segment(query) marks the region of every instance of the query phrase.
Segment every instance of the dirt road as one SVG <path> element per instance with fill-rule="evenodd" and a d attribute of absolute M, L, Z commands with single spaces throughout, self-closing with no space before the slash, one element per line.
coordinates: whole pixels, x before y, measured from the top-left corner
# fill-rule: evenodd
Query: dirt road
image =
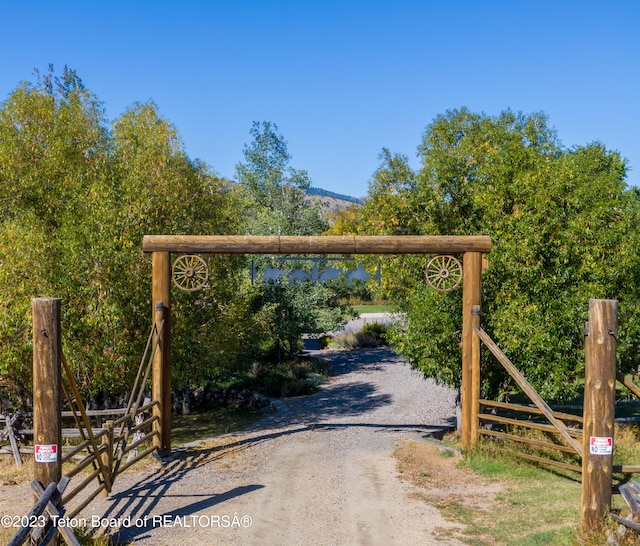
<path fill-rule="evenodd" d="M 333 360 L 337 375 L 316 394 L 279 403 L 280 409 L 243 434 L 235 434 L 175 453 L 164 465 L 154 464 L 148 472 L 126 472 L 118 477 L 111 497 L 94 501 L 82 514 L 90 527 L 110 527 L 115 537 L 143 545 L 206 544 L 328 545 L 461 544 L 439 532 L 451 527 L 431 505 L 411 497 L 412 486 L 399 479 L 392 454 L 401 438 L 417 439 L 429 428 L 451 425 L 455 415 L 454 392 L 423 379 L 386 349 L 322 353 Z"/>

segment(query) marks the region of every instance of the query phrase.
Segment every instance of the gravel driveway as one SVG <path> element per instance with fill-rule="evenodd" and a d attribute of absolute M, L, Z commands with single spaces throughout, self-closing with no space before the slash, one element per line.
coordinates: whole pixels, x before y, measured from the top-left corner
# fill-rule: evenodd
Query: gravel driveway
<path fill-rule="evenodd" d="M 154 463 L 148 472 L 130 471 L 118 476 L 111 497 L 96 499 L 82 514 L 92 526 L 111 526 L 115 537 L 138 544 L 159 546 L 180 544 L 195 545 L 257 544 L 266 545 L 328 545 L 461 544 L 453 539 L 444 540 L 438 530 L 452 527 L 429 504 L 411 497 L 413 486 L 399 479 L 392 453 L 402 438 L 419 439 L 426 430 L 455 424 L 455 393 L 414 372 L 388 349 L 370 349 L 353 351 L 321 351 L 321 356 L 332 361 L 336 375 L 314 395 L 278 402 L 279 410 L 247 430 L 176 452 L 163 466 Z"/>

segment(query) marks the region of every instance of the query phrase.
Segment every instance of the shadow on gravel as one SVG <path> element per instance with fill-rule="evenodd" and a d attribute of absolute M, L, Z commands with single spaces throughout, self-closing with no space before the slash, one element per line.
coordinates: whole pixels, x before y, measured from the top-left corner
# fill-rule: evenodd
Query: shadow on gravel
<path fill-rule="evenodd" d="M 379 392 L 374 382 L 355 381 L 344 384 L 330 382 L 313 395 L 290 399 L 280 405 L 281 411 L 264 419 L 243 432 L 242 436 L 232 435 L 221 437 L 195 447 L 185 447 L 175 451 L 163 461 L 163 467 L 152 474 L 143 476 L 125 491 L 112 493 L 108 500 L 109 506 L 101 517 L 109 519 L 127 518 L 131 523 L 128 527 L 122 525 L 113 538 L 120 541 L 139 540 L 146 537 L 152 529 L 161 526 L 164 516 L 173 523 L 179 516 L 187 525 L 195 515 L 210 507 L 265 487 L 259 483 L 237 487 L 225 492 L 215 491 L 215 484 L 199 483 L 196 490 L 175 494 L 177 487 L 172 488 L 192 471 L 209 464 L 219 462 L 230 468 L 234 457 L 245 450 L 281 437 L 308 431 L 319 432 L 351 428 L 365 428 L 383 433 L 406 431 L 422 434 L 428 431 L 450 429 L 447 425 L 377 423 L 373 422 L 356 422 L 355 417 L 361 417 L 378 408 L 392 404 L 392 395 Z M 356 370 L 360 373 L 373 372 L 389 364 L 403 364 L 399 357 L 389 349 L 372 349 L 364 351 L 323 351 L 318 355 L 330 361 L 334 368 L 334 375 L 342 375 Z M 185 505 L 165 512 L 159 504 L 164 497 L 184 497 Z M 354 417 L 354 422 L 344 422 L 350 417 Z M 341 420 L 332 423 L 333 418 Z"/>
<path fill-rule="evenodd" d="M 162 527 L 165 521 L 172 526 L 181 523 L 185 527 L 198 525 L 197 514 L 206 509 L 263 488 L 262 484 L 254 484 L 237 487 L 225 492 L 208 492 L 206 483 L 198 484 L 198 490 L 177 494 L 171 491 L 172 486 L 200 467 L 217 461 L 232 460 L 234 456 L 245 450 L 280 437 L 311 431 L 319 432 L 350 428 L 369 428 L 381 433 L 391 433 L 401 431 L 421 433 L 427 429 L 451 429 L 446 426 L 431 426 L 419 424 L 337 423 L 320 423 L 294 427 L 284 430 L 238 439 L 231 436 L 221 439 L 222 443 L 211 447 L 204 446 L 174 451 L 163 463 L 163 467 L 159 471 L 143 477 L 125 491 L 112 493 L 108 500 L 111 504 L 100 517 L 103 521 L 119 522 L 114 528 L 120 527 L 111 537 L 115 541 L 141 540 L 148 537 L 148 533 L 155 528 Z M 169 511 L 163 511 L 158 505 L 162 498 L 173 498 L 182 497 L 187 504 Z"/>
<path fill-rule="evenodd" d="M 208 492 L 205 484 L 199 484 L 197 492 L 190 491 L 181 496 L 172 492 L 172 487 L 198 468 L 219 461 L 232 461 L 235 456 L 248 449 L 281 437 L 316 429 L 321 431 L 324 425 L 317 426 L 313 425 L 295 426 L 283 430 L 254 435 L 241 438 L 230 436 L 220 438 L 218 444 L 211 446 L 203 445 L 195 447 L 177 449 L 162 461 L 162 468 L 151 474 L 141 476 L 139 480 L 124 491 L 112 493 L 108 499 L 109 506 L 100 517 L 103 522 L 111 521 L 119 523 L 110 526 L 118 530 L 110 537 L 117 541 L 142 540 L 154 528 L 162 526 L 165 517 L 172 523 L 178 515 L 187 525 L 191 520 L 191 516 L 218 504 L 262 488 L 263 485 L 255 484 L 238 487 L 225 492 Z M 188 504 L 165 513 L 158 505 L 164 498 L 182 496 Z M 92 526 L 95 533 L 99 527 Z"/>
<path fill-rule="evenodd" d="M 387 394 L 378 394 L 376 386 L 370 383 L 361 381 L 350 383 L 346 385 L 329 385 L 312 395 L 287 400 L 286 409 L 264 419 L 252 426 L 249 430 L 259 430 L 274 429 L 303 424 L 309 424 L 335 417 L 344 417 L 361 415 L 392 403 L 392 397 Z"/>
<path fill-rule="evenodd" d="M 193 527 L 202 526 L 201 522 L 195 514 L 219 504 L 265 487 L 261 485 L 250 485 L 237 487 L 227 492 L 219 494 L 202 494 L 190 492 L 185 498 L 203 497 L 202 499 L 173 510 L 162 513 L 153 511 L 159 499 L 165 496 L 177 496 L 166 494 L 172 482 L 181 479 L 177 477 L 169 481 L 163 480 L 157 481 L 153 480 L 145 484 L 144 480 L 132 488 L 122 493 L 113 495 L 114 504 L 102 517 L 117 521 L 119 518 L 121 523 L 117 532 L 111 535 L 111 539 L 117 543 L 122 541 L 139 540 L 149 537 L 149 533 L 152 529 L 168 525 L 172 526 Z"/>
<path fill-rule="evenodd" d="M 367 423 L 323 423 L 318 425 L 307 427 L 312 430 L 337 430 L 345 428 L 368 428 L 377 429 L 376 432 L 412 432 L 417 434 L 421 434 L 428 432 L 434 436 L 455 430 L 455 419 L 451 419 L 449 423 L 444 425 L 406 424 L 389 424 Z"/>
<path fill-rule="evenodd" d="M 229 442 L 211 447 L 181 449 L 174 451 L 166 458 L 161 460 L 163 466 L 157 471 L 143 477 L 124 491 L 112 493 L 107 500 L 111 504 L 100 517 L 103 522 L 113 521 L 113 532 L 110 536 L 117 544 L 121 541 L 140 540 L 148 537 L 148 532 L 155 528 L 166 526 L 165 521 L 171 526 L 178 522 L 182 522 L 184 526 L 196 527 L 198 522 L 192 522 L 192 516 L 206 509 L 260 489 L 265 486 L 258 484 L 254 484 L 237 487 L 225 492 L 209 492 L 206 483 L 198 484 L 197 491 L 190 490 L 184 493 L 177 494 L 170 489 L 192 472 L 202 466 L 218 460 L 229 458 L 243 450 L 280 435 L 273 434 L 258 438 L 237 440 L 232 437 L 225 438 Z M 164 511 L 158 505 L 163 498 L 183 497 L 188 504 L 169 511 Z M 92 526 L 94 533 L 99 528 Z"/>
<path fill-rule="evenodd" d="M 373 372 L 382 369 L 383 365 L 388 364 L 398 364 L 402 363 L 401 358 L 389 348 L 380 347 L 382 348 L 373 348 L 353 350 L 329 350 L 309 351 L 308 353 L 316 357 L 327 360 L 332 364 L 333 370 L 332 375 L 337 376 L 349 373 L 354 371 L 369 372 Z"/>

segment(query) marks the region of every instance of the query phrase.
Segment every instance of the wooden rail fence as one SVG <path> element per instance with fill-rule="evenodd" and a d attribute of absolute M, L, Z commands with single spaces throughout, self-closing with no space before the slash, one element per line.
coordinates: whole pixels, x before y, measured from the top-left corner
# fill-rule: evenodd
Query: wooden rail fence
<path fill-rule="evenodd" d="M 81 546 L 70 527 L 64 526 L 52 526 L 48 528 L 45 524 L 50 518 L 64 518 L 64 510 L 58 506 L 60 498 L 68 483 L 68 479 L 62 478 L 59 483 L 51 482 L 45 490 L 38 480 L 32 480 L 31 486 L 38 500 L 25 518 L 24 523 L 9 542 L 7 546 L 19 546 L 29 539 L 32 544 L 48 545 L 58 531 L 69 546 Z M 34 521 L 39 524 L 34 525 Z"/>
<path fill-rule="evenodd" d="M 478 433 L 524 442 L 530 445 L 541 444 L 537 447 L 555 448 L 582 456 L 582 450 L 581 443 L 582 431 L 565 425 L 564 420 L 572 420 L 581 424 L 583 419 L 577 419 L 573 416 L 556 414 L 540 396 L 526 379 L 509 360 L 483 329 L 474 324 L 474 330 L 480 339 L 534 404 L 535 408 L 513 404 L 492 402 L 487 400 L 479 400 L 480 406 L 509 409 L 514 412 L 523 412 L 542 416 L 547 419 L 548 425 L 530 421 L 524 421 L 483 413 L 478 414 L 479 420 L 498 422 L 508 425 L 525 427 L 558 434 L 565 443 L 557 443 L 534 441 L 529 441 L 517 435 L 505 433 L 496 433 L 486 429 L 479 429 Z M 557 461 L 548 458 L 547 463 L 559 465 Z M 530 459 L 534 457 L 520 452 L 519 455 Z"/>
<path fill-rule="evenodd" d="M 63 454 L 60 443 L 45 446 L 47 455 L 38 460 L 38 442 L 42 442 L 43 434 L 36 424 L 43 421 L 43 413 L 49 418 L 53 436 L 60 434 L 62 413 L 59 402 L 55 407 L 42 408 L 39 403 L 44 397 L 34 396 L 34 467 L 36 479 L 31 484 L 38 500 L 24 521 L 26 525 L 20 528 L 9 544 L 16 546 L 29 539 L 34 543 L 46 544 L 58 531 L 67 544 L 74 545 L 79 544 L 69 527 L 52 525 L 54 518 L 64 516 L 66 522 L 72 520 L 100 493 L 108 495 L 118 474 L 158 449 L 155 440 L 159 434 L 157 410 L 159 402 L 144 398 L 144 392 L 147 387 L 154 354 L 158 346 L 163 325 L 154 322 L 126 408 L 115 410 L 86 411 L 69 366 L 61 350 L 37 347 L 38 337 L 34 335 L 34 352 L 48 356 L 46 362 L 34 358 L 34 366 L 48 366 L 47 380 L 56 385 L 34 384 L 34 389 L 60 390 L 71 409 L 64 414 L 73 418 L 76 424 L 74 436 L 80 440 L 76 446 L 67 446 Z M 115 419 L 107 420 L 102 427 L 94 427 L 88 417 L 120 415 Z M 45 306 L 54 311 L 51 320 L 59 323 L 59 308 L 46 299 Z M 56 336 L 42 336 L 46 344 Z M 48 333 L 57 328 L 49 326 L 43 329 Z M 47 314 L 38 308 L 40 318 Z M 34 300 L 34 307 L 41 302 Z M 54 397 L 49 402 L 58 402 Z"/>
<path fill-rule="evenodd" d="M 617 302 L 610 300 L 589 300 L 589 321 L 585 330 L 585 389 L 583 414 L 579 415 L 553 410 L 538 394 L 479 324 L 479 308 L 474 308 L 474 334 L 506 370 L 530 401 L 532 405 L 478 399 L 474 421 L 477 425 L 477 435 L 519 444 L 523 448 L 510 453 L 524 459 L 582 473 L 582 529 L 587 532 L 597 529 L 611 505 L 612 473 L 640 473 L 640 465 L 613 465 L 615 381 L 619 381 L 634 394 L 640 397 L 640 388 L 615 369 L 615 355 L 617 335 Z M 633 497 L 627 490 L 625 499 Z"/>

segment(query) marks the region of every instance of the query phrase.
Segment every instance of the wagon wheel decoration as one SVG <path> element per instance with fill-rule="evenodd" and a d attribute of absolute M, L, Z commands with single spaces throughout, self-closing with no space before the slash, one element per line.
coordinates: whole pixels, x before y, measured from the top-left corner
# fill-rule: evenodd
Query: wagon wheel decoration
<path fill-rule="evenodd" d="M 455 257 L 447 255 L 433 257 L 428 263 L 425 272 L 427 283 L 434 289 L 441 292 L 446 292 L 451 291 L 459 285 L 462 279 L 462 268 L 460 263 Z"/>
<path fill-rule="evenodd" d="M 183 255 L 174 261 L 172 269 L 172 279 L 175 285 L 180 289 L 184 291 L 191 292 L 197 291 L 203 288 L 208 279 L 208 267 L 205 261 L 197 255 Z"/>

